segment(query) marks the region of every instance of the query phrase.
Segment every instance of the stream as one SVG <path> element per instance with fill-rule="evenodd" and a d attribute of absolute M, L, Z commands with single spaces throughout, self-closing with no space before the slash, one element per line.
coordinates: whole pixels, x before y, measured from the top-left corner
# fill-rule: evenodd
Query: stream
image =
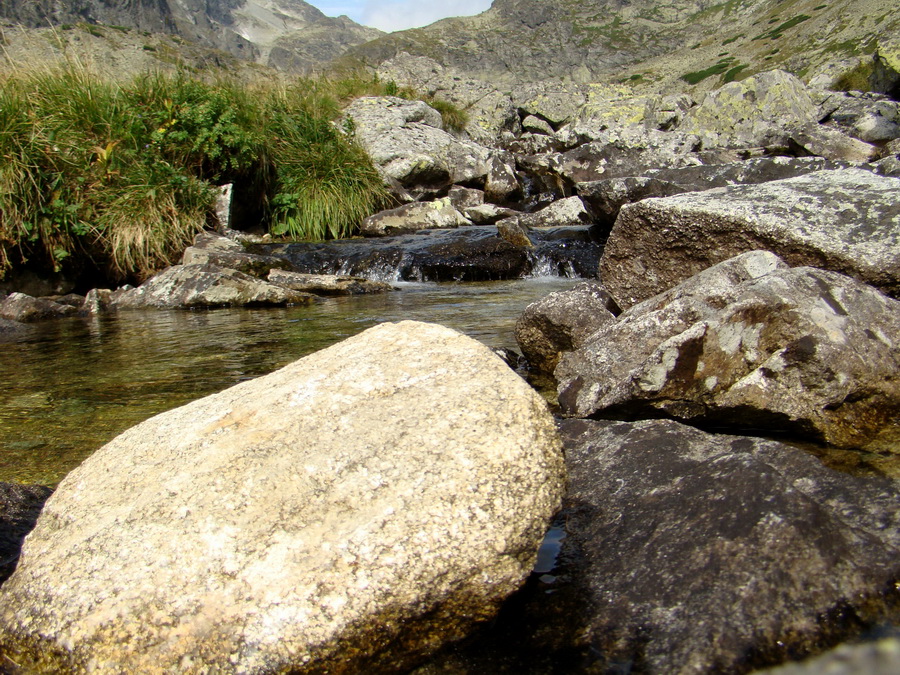
<path fill-rule="evenodd" d="M 0 481 L 55 485 L 88 455 L 126 429 L 154 415 L 231 386 L 240 381 L 260 376 L 382 322 L 409 319 L 439 323 L 459 330 L 488 345 L 515 349 L 514 324 L 527 305 L 549 293 L 571 287 L 578 280 L 551 276 L 508 281 L 455 283 L 395 283 L 399 290 L 390 294 L 329 298 L 310 307 L 192 311 L 134 311 L 99 317 L 62 319 L 35 324 L 38 336 L 26 342 L 6 344 L 0 350 L 0 368 L 4 384 L 0 391 Z"/>

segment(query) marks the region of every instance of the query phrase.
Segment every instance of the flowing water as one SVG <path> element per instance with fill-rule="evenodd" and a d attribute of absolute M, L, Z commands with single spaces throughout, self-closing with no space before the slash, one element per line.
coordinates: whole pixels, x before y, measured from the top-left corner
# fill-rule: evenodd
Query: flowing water
<path fill-rule="evenodd" d="M 194 311 L 139 311 L 94 318 L 70 318 L 37 324 L 38 336 L 31 341 L 0 345 L 0 480 L 53 485 L 97 448 L 131 426 L 151 416 L 247 379 L 260 376 L 381 322 L 411 319 L 440 323 L 459 330 L 491 346 L 515 348 L 514 323 L 527 304 L 551 292 L 573 286 L 577 280 L 547 277 L 512 281 L 477 283 L 399 283 L 397 292 L 383 295 L 330 298 L 310 307 Z"/>

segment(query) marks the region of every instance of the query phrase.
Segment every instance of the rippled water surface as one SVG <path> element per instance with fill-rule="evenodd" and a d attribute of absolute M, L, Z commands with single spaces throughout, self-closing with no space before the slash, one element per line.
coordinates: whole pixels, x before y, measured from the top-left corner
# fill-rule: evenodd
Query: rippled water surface
<path fill-rule="evenodd" d="M 385 295 L 327 299 L 311 307 L 194 311 L 143 311 L 96 318 L 72 318 L 38 324 L 39 335 L 33 341 L 0 345 L 0 375 L 4 384 L 0 390 L 0 480 L 53 485 L 94 450 L 129 427 L 153 415 L 230 386 L 239 381 L 265 374 L 305 355 L 356 334 L 377 323 L 410 319 L 434 322 L 453 327 L 489 345 L 516 348 L 513 332 L 515 321 L 527 304 L 551 292 L 573 286 L 572 279 L 543 278 L 492 283 L 398 284 L 400 291 Z"/>

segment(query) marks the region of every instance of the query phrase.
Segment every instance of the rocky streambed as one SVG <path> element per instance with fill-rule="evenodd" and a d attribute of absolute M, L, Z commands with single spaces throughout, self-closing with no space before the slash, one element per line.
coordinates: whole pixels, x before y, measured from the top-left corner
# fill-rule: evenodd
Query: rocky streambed
<path fill-rule="evenodd" d="M 391 183 L 400 205 L 363 222 L 364 241 L 289 245 L 202 234 L 177 264 L 135 289 L 97 290 L 80 299 L 33 300 L 15 293 L 3 302 L 3 339 L 26 343 L 37 329 L 24 321 L 55 313 L 93 317 L 216 307 L 276 305 L 295 316 L 327 307 L 321 296 L 403 298 L 402 280 L 513 280 L 548 272 L 589 278 L 522 305 L 514 336 L 524 359 L 497 354 L 452 330 L 419 321 L 384 323 L 268 374 L 154 417 L 116 437 L 69 474 L 45 505 L 12 576 L 0 589 L 0 648 L 11 672 L 528 672 L 740 673 L 801 659 L 897 622 L 900 599 L 900 367 L 898 107 L 888 98 L 813 90 L 786 73 L 772 72 L 726 85 L 703 100 L 603 100 L 580 90 L 573 100 L 524 97 L 521 106 L 486 106 L 480 134 L 450 135 L 432 108 L 395 98 L 361 100 L 348 109 L 357 136 Z M 845 655 L 857 670 L 897 669 L 895 638 Z M 16 528 L 25 530 L 45 492 L 19 493 Z M 522 376 L 551 383 L 556 393 L 556 418 Z"/>

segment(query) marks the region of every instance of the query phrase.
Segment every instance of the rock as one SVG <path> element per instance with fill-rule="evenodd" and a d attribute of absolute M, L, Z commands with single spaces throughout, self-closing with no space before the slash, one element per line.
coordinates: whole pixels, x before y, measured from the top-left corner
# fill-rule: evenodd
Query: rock
<path fill-rule="evenodd" d="M 21 293 L 13 292 L 0 303 L 0 318 L 26 323 L 61 317 L 71 315 L 77 312 L 76 308 L 70 305 L 57 303 L 47 298 L 37 298 Z"/>
<path fill-rule="evenodd" d="M 533 133 L 542 134 L 549 136 L 554 136 L 555 131 L 551 125 L 545 120 L 530 114 L 522 122 L 523 130 Z"/>
<path fill-rule="evenodd" d="M 86 297 L 76 293 L 69 293 L 64 295 L 47 297 L 47 299 L 58 304 L 69 306 L 79 309 L 83 304 Z"/>
<path fill-rule="evenodd" d="M 789 133 L 789 144 L 793 147 L 799 149 L 801 153 L 823 157 L 828 159 L 852 162 L 869 162 L 876 158 L 879 153 L 878 149 L 874 146 L 854 138 L 836 129 L 814 123 L 810 123 Z"/>
<path fill-rule="evenodd" d="M 830 92 L 826 99 L 820 106 L 820 119 L 852 136 L 867 143 L 881 143 L 900 138 L 900 103 L 878 94 L 853 92 Z"/>
<path fill-rule="evenodd" d="M 522 215 L 518 217 L 521 224 L 529 228 L 538 227 L 555 227 L 568 226 L 586 223 L 590 221 L 590 216 L 586 210 L 582 201 L 579 197 L 574 196 L 556 201 L 536 212 Z"/>
<path fill-rule="evenodd" d="M 639 664 L 642 673 L 745 672 L 817 651 L 883 618 L 896 592 L 890 590 L 900 568 L 900 516 L 897 483 L 889 479 L 854 477 L 828 469 L 815 458 L 794 447 L 770 440 L 710 434 L 667 420 L 635 422 L 567 420 L 561 424 L 570 484 L 564 513 L 566 534 L 559 557 L 575 561 L 571 570 L 564 569 L 581 600 L 582 626 L 578 633 L 592 655 L 590 672 L 613 672 L 617 664 Z"/>
<path fill-rule="evenodd" d="M 232 269 L 260 279 L 265 278 L 272 269 L 291 270 L 290 263 L 280 258 L 249 253 L 239 243 L 223 238 L 238 247 L 232 251 L 217 247 L 202 248 L 195 246 L 188 247 L 184 252 L 182 258 L 182 265 L 214 265 L 218 267 Z"/>
<path fill-rule="evenodd" d="M 23 540 L 33 528 L 44 503 L 53 491 L 48 487 L 37 485 L 25 485 L 13 483 L 0 482 L 0 584 L 12 574 L 17 565 Z"/>
<path fill-rule="evenodd" d="M 644 123 L 647 128 L 668 131 L 678 126 L 683 118 L 685 112 L 697 104 L 688 94 L 677 94 L 652 98 L 647 102 L 644 117 Z"/>
<path fill-rule="evenodd" d="M 669 168 L 687 166 L 701 163 L 693 151 L 698 147 L 698 138 L 673 132 L 649 131 L 637 127 L 606 131 L 604 138 L 587 143 L 567 152 L 543 158 L 549 172 L 571 184 L 625 176 L 641 176 L 647 170 L 665 167 Z"/>
<path fill-rule="evenodd" d="M 461 212 L 468 208 L 480 206 L 485 203 L 485 193 L 481 190 L 458 186 L 454 186 L 449 191 L 447 195 L 453 208 Z"/>
<path fill-rule="evenodd" d="M 9 342 L 14 342 L 30 338 L 34 333 L 33 328 L 25 323 L 0 317 L 0 343 Z"/>
<path fill-rule="evenodd" d="M 555 372 L 562 409 L 567 416 L 664 414 L 676 418 L 745 429 L 760 428 L 812 438 L 838 447 L 867 448 L 875 451 L 900 452 L 900 354 L 892 337 L 900 333 L 900 303 L 859 282 L 838 273 L 806 267 L 790 268 L 770 252 L 754 251 L 716 265 L 668 291 L 635 306 L 620 315 L 616 323 L 595 333 L 580 349 L 564 356 Z"/>
<path fill-rule="evenodd" d="M 786 130 L 808 123 L 818 121 L 818 109 L 802 81 L 787 72 L 777 70 L 760 73 L 739 82 L 731 82 L 707 94 L 700 104 L 686 112 L 678 130 L 685 133 L 695 134 L 702 139 L 704 147 L 747 147 L 783 144 L 786 138 Z"/>
<path fill-rule="evenodd" d="M 273 269 L 268 276 L 268 282 L 293 290 L 316 295 L 335 296 L 374 294 L 397 290 L 389 284 L 382 282 L 369 280 L 359 277 L 335 275 L 314 275 Z"/>
<path fill-rule="evenodd" d="M 367 237 L 393 235 L 409 233 L 424 229 L 447 228 L 453 228 L 471 224 L 453 205 L 449 197 L 427 202 L 415 202 L 392 209 L 380 212 L 364 219 L 360 227 L 360 233 Z"/>
<path fill-rule="evenodd" d="M 512 94 L 513 104 L 520 110 L 524 117 L 538 117 L 554 125 L 559 126 L 574 118 L 578 111 L 587 101 L 585 87 L 578 85 L 564 82 L 534 81 L 515 88 Z"/>
<path fill-rule="evenodd" d="M 637 96 L 626 87 L 609 89 L 609 85 L 599 85 L 601 89 L 590 94 L 589 99 L 580 109 L 571 122 L 558 131 L 557 137 L 570 148 L 585 142 L 603 140 L 607 137 L 610 130 L 620 131 L 631 126 L 636 131 L 642 127 L 648 126 L 646 117 L 649 99 Z"/>
<path fill-rule="evenodd" d="M 0 591 L 0 640 L 4 655 L 27 670 L 37 664 L 52 672 L 398 672 L 495 613 L 498 604 L 520 585 L 532 567 L 549 518 L 559 506 L 565 482 L 563 460 L 553 420 L 541 398 L 485 346 L 448 328 L 413 322 L 383 324 L 268 375 L 149 419 L 105 445 L 65 478 L 47 504 L 27 542 L 18 569 Z"/>
<path fill-rule="evenodd" d="M 534 245 L 528 235 L 528 227 L 522 224 L 523 217 L 517 216 L 504 219 L 497 223 L 498 236 L 514 246 L 522 248 L 533 249 Z"/>
<path fill-rule="evenodd" d="M 460 139 L 442 130 L 441 114 L 421 101 L 408 101 L 394 97 L 364 97 L 355 100 L 345 111 L 346 119 L 353 120 L 355 137 L 370 156 L 377 167 L 387 176 L 398 181 L 406 188 L 425 186 L 433 188 L 453 184 L 483 183 L 488 171 L 490 152 L 485 148 L 470 141 Z"/>
<path fill-rule="evenodd" d="M 608 239 L 600 264 L 600 276 L 609 291 L 623 309 L 650 297 L 729 257 L 754 249 L 769 249 L 793 265 L 809 265 L 842 272 L 873 285 L 892 296 L 900 296 L 900 204 L 897 199 L 900 181 L 858 169 L 816 172 L 803 176 L 760 184 L 728 187 L 658 199 L 648 199 L 623 207 Z"/>
<path fill-rule="evenodd" d="M 860 644 L 846 644 L 824 654 L 807 660 L 801 663 L 794 663 L 764 671 L 757 671 L 756 675 L 858 675 L 864 673 L 868 675 L 896 675 L 900 670 L 900 639 L 894 637 Z"/>
<path fill-rule="evenodd" d="M 595 281 L 587 281 L 578 284 L 569 290 L 551 293 L 540 300 L 527 306 L 515 327 L 516 341 L 532 368 L 540 372 L 553 373 L 563 353 L 579 348 L 588 337 L 600 329 L 614 322 L 618 309 L 612 299 L 600 283 Z"/>
<path fill-rule="evenodd" d="M 712 188 L 740 184 L 755 184 L 802 175 L 816 171 L 852 167 L 848 162 L 837 162 L 816 157 L 766 157 L 722 164 L 707 164 L 665 169 L 646 170 L 641 176 L 630 176 L 576 184 L 576 193 L 590 206 L 593 216 L 602 223 L 612 226 L 622 206 L 651 197 L 665 197 L 686 192 L 704 191 Z"/>
<path fill-rule="evenodd" d="M 496 154 L 491 158 L 485 183 L 485 198 L 490 202 L 502 204 L 519 197 L 522 193 L 522 187 L 518 179 L 515 169 L 515 162 L 511 155 Z"/>
<path fill-rule="evenodd" d="M 115 309 L 157 308 L 174 309 L 210 308 L 232 306 L 310 304 L 315 300 L 314 296 L 270 283 L 228 268 L 222 268 L 212 264 L 200 265 L 193 264 L 172 266 L 143 283 L 140 287 L 122 293 L 111 306 Z"/>
<path fill-rule="evenodd" d="M 896 178 L 900 178 L 900 157 L 894 156 L 889 156 L 875 163 L 876 171 L 879 175 L 882 175 Z"/>
<path fill-rule="evenodd" d="M 878 38 L 874 61 L 874 66 L 871 81 L 873 91 L 878 91 L 889 95 L 896 100 L 900 91 L 900 41 L 895 34 L 887 34 Z"/>
<path fill-rule="evenodd" d="M 510 209 L 487 203 L 477 206 L 465 208 L 462 214 L 475 225 L 486 225 L 493 224 L 502 219 L 520 215 L 520 212 Z"/>
<path fill-rule="evenodd" d="M 215 213 L 216 229 L 220 232 L 226 232 L 230 230 L 232 225 L 233 187 L 233 183 L 231 183 L 218 187 L 216 197 L 214 212 Z"/>

